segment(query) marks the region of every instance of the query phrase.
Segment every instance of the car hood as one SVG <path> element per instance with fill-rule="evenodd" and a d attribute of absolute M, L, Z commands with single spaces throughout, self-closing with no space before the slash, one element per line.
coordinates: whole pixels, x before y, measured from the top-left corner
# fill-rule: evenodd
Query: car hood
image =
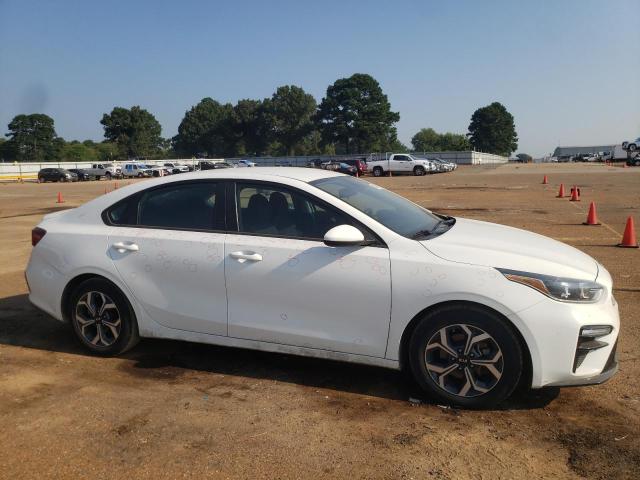
<path fill-rule="evenodd" d="M 454 226 L 444 234 L 432 239 L 421 241 L 422 245 L 435 255 L 449 261 L 516 270 L 561 277 L 595 280 L 598 274 L 597 262 L 590 256 L 570 246 L 547 237 L 516 228 L 485 222 L 461 218 L 457 218 Z"/>

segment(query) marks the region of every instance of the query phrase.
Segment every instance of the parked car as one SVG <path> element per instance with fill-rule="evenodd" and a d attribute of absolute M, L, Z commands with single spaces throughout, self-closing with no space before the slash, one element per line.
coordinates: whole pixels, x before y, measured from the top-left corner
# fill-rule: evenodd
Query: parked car
<path fill-rule="evenodd" d="M 429 160 L 433 163 L 437 172 L 449 172 L 454 170 L 457 168 L 457 164 L 450 162 L 444 160 L 439 158 L 430 158 Z"/>
<path fill-rule="evenodd" d="M 72 209 L 47 215 L 32 231 L 33 249 L 26 270 L 30 302 L 58 320 L 69 323 L 82 345 L 96 355 L 117 355 L 133 347 L 140 337 L 169 338 L 324 358 L 407 370 L 434 400 L 469 407 L 492 407 L 510 396 L 517 387 L 570 386 L 603 383 L 617 371 L 616 343 L 619 330 L 619 317 L 610 273 L 593 258 L 566 244 L 526 231 L 490 223 L 439 215 L 369 182 L 323 169 L 267 168 L 226 169 L 159 178 L 126 186 Z"/>
<path fill-rule="evenodd" d="M 112 163 L 95 163 L 97 164 L 92 164 L 91 168 L 84 169 L 88 175 L 94 176 L 98 180 L 103 177 L 110 181 L 113 178 L 118 178 L 122 177 L 122 172 L 120 167 Z"/>
<path fill-rule="evenodd" d="M 412 174 L 417 176 L 421 176 L 435 171 L 435 166 L 429 160 L 417 158 L 408 154 L 391 154 L 385 159 L 376 159 L 372 157 L 367 160 L 367 164 L 374 176 L 379 177 L 389 173 L 390 170 L 393 174 Z"/>
<path fill-rule="evenodd" d="M 640 137 L 639 137 L 632 141 L 626 141 L 622 143 L 622 149 L 628 151 L 634 151 L 638 149 L 640 149 Z"/>
<path fill-rule="evenodd" d="M 129 178 L 134 177 L 140 178 L 145 177 L 149 177 L 153 176 L 153 170 L 145 164 L 141 163 L 125 163 L 122 170 L 122 175 Z"/>
<path fill-rule="evenodd" d="M 249 160 L 244 159 L 238 161 L 237 164 L 238 167 L 256 167 L 257 165 L 256 163 Z"/>
<path fill-rule="evenodd" d="M 69 172 L 73 173 L 77 176 L 79 181 L 88 181 L 96 179 L 96 177 L 95 176 L 88 173 L 88 170 L 84 169 L 69 169 Z"/>
<path fill-rule="evenodd" d="M 186 165 L 176 163 L 172 162 L 166 162 L 163 166 L 170 168 L 173 174 L 185 173 L 189 172 L 189 167 Z"/>
<path fill-rule="evenodd" d="M 367 173 L 368 169 L 368 167 L 365 159 L 364 158 L 362 159 L 347 159 L 341 160 L 341 162 L 354 167 L 357 169 L 358 175 L 362 176 L 363 175 Z"/>
<path fill-rule="evenodd" d="M 54 182 L 78 182 L 78 176 L 74 173 L 68 170 L 61 168 L 42 168 L 38 173 L 38 182 L 45 182 L 49 181 Z"/>
<path fill-rule="evenodd" d="M 357 166 L 350 165 L 345 162 L 331 161 L 333 162 L 323 163 L 321 167 L 326 170 L 333 171 L 341 173 L 355 176 L 357 171 Z"/>
<path fill-rule="evenodd" d="M 171 169 L 167 167 L 150 164 L 146 164 L 147 169 L 151 170 L 151 176 L 156 177 L 173 174 Z"/>
<path fill-rule="evenodd" d="M 222 162 L 220 161 L 216 162 L 206 161 L 202 161 L 198 163 L 200 171 L 201 170 L 210 170 L 228 168 L 234 168 L 235 166 L 227 162 Z"/>
<path fill-rule="evenodd" d="M 321 164 L 326 160 L 320 159 L 311 159 L 313 160 L 309 160 L 307 164 L 307 167 L 312 168 L 321 168 Z"/>

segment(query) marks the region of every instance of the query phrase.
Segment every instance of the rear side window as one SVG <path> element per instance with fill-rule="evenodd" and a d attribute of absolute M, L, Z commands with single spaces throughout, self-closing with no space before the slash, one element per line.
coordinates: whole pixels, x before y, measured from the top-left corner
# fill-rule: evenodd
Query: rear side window
<path fill-rule="evenodd" d="M 107 222 L 113 225 L 132 226 L 151 228 L 186 230 L 224 230 L 223 188 L 221 183 L 205 182 L 207 183 L 187 183 L 165 186 L 145 191 L 118 203 L 106 211 Z"/>

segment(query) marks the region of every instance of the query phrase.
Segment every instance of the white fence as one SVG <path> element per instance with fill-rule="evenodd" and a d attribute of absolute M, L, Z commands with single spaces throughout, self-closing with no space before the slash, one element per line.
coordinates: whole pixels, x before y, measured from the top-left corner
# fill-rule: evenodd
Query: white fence
<path fill-rule="evenodd" d="M 22 180 L 37 179 L 37 173 L 43 168 L 66 168 L 64 169 L 90 168 L 94 165 L 101 164 L 101 165 L 108 164 L 122 165 L 133 162 L 119 161 L 112 162 L 53 162 L 31 163 L 22 163 L 18 162 L 10 163 L 0 163 L 0 181 L 5 180 Z M 187 159 L 169 159 L 165 160 L 156 160 L 135 163 L 146 163 L 152 165 L 161 165 L 166 162 L 178 163 L 189 165 L 196 164 L 199 160 Z"/>
<path fill-rule="evenodd" d="M 413 152 L 417 156 L 423 156 L 427 158 L 440 158 L 444 160 L 453 162 L 457 164 L 476 165 L 507 163 L 508 161 L 508 157 L 498 155 L 489 153 L 474 151 L 450 151 L 446 152 Z"/>

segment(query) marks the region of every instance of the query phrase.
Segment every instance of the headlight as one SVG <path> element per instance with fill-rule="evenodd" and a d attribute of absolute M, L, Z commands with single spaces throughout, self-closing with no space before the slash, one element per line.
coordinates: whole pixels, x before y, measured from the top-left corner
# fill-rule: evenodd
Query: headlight
<path fill-rule="evenodd" d="M 600 299 L 603 293 L 603 287 L 595 282 L 582 280 L 557 277 L 532 273 L 497 268 L 508 280 L 528 286 L 556 300 L 567 302 L 572 302 L 595 303 Z"/>

